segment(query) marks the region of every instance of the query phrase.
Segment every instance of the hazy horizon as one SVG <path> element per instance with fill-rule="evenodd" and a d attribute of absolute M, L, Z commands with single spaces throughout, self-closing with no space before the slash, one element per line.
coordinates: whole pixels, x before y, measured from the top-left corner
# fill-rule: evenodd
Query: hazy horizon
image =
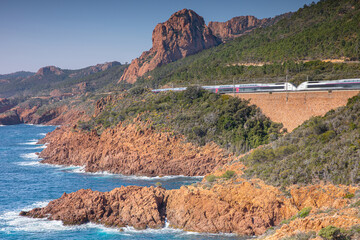
<path fill-rule="evenodd" d="M 129 62 L 133 59 L 139 57 L 142 52 L 151 48 L 152 31 L 157 24 L 165 21 L 175 12 L 185 8 L 192 9 L 204 18 L 205 22 L 214 21 L 224 22 L 236 16 L 253 15 L 258 18 L 272 17 L 286 12 L 295 11 L 305 4 L 310 4 L 313 0 L 280 0 L 274 1 L 258 0 L 250 1 L 236 0 L 214 1 L 190 0 L 171 2 L 163 0 L 151 1 L 119 1 L 111 0 L 99 2 L 92 0 L 87 1 L 83 0 L 75 1 L 64 0 L 59 2 L 40 0 L 29 1 L 21 0 L 2 0 L 2 5 L 0 9 L 0 30 L 2 34 L 0 42 L 0 74 L 7 74 L 19 71 L 25 71 L 36 72 L 39 68 L 52 65 L 65 69 L 79 69 L 105 62 L 117 61 L 122 63 Z"/>

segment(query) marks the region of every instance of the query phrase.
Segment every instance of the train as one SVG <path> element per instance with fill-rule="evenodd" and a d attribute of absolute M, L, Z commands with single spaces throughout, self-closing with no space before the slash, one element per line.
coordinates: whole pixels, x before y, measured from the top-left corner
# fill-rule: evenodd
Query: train
<path fill-rule="evenodd" d="M 266 92 L 276 92 L 299 91 L 318 91 L 343 90 L 360 89 L 360 79 L 343 79 L 341 80 L 317 81 L 309 81 L 301 83 L 298 87 L 288 82 L 276 83 L 263 84 L 265 83 L 244 84 L 224 85 L 205 86 L 201 86 L 202 88 L 214 93 L 224 94 L 229 93 L 243 93 Z M 160 92 L 173 91 L 182 91 L 186 90 L 186 87 L 181 87 L 175 88 L 154 89 L 151 91 L 156 93 Z"/>

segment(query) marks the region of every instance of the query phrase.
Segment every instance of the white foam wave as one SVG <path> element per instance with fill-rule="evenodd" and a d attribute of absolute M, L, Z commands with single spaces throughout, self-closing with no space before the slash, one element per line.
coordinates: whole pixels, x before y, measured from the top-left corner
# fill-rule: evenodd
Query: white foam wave
<path fill-rule="evenodd" d="M 55 125 L 49 125 L 35 124 L 24 124 L 27 125 L 37 127 L 44 127 L 53 126 L 57 126 Z"/>
<path fill-rule="evenodd" d="M 21 145 L 39 145 L 37 144 L 38 140 L 36 139 L 32 139 L 24 143 L 21 143 Z"/>
<path fill-rule="evenodd" d="M 170 228 L 168 222 L 166 222 L 164 227 L 162 228 L 156 229 L 146 228 L 148 229 L 139 230 L 129 226 L 121 228 L 122 229 L 124 233 L 139 234 L 149 233 L 150 234 L 168 234 L 181 233 L 185 233 L 184 231 L 180 229 Z"/>
<path fill-rule="evenodd" d="M 20 216 L 19 215 L 20 210 L 16 210 L 14 211 L 10 211 L 0 215 L 0 222 L 2 222 L 5 227 L 1 228 L 0 231 L 7 232 L 7 233 L 12 232 L 24 231 L 25 232 L 51 232 L 56 231 L 71 230 L 73 227 L 68 227 L 63 225 L 61 221 L 52 221 L 45 219 L 32 218 Z M 21 210 L 29 211 L 34 208 L 39 207 L 43 207 L 47 205 L 49 201 L 42 201 L 33 204 Z"/>
<path fill-rule="evenodd" d="M 30 153 L 22 154 L 20 156 L 25 159 L 39 160 L 39 159 L 38 155 L 34 152 Z"/>
<path fill-rule="evenodd" d="M 40 162 L 38 161 L 30 161 L 26 162 L 18 162 L 17 165 L 22 166 L 36 166 L 40 165 Z"/>
<path fill-rule="evenodd" d="M 38 136 L 46 136 L 47 133 L 39 133 Z"/>
<path fill-rule="evenodd" d="M 143 180 L 148 181 L 161 180 L 182 179 L 186 178 L 190 178 L 194 179 L 194 178 L 198 179 L 202 179 L 204 177 L 202 176 L 195 176 L 191 177 L 182 175 L 178 175 L 160 176 L 150 177 L 146 176 L 130 175 L 115 174 L 107 171 L 91 172 L 86 172 L 85 170 L 85 166 L 80 167 L 76 166 L 69 166 L 71 167 L 66 167 L 62 170 L 67 170 L 70 172 L 85 174 L 97 176 L 109 177 L 120 178 L 126 180 Z"/>
<path fill-rule="evenodd" d="M 40 145 L 42 146 L 38 146 L 30 148 L 25 148 L 28 150 L 40 149 L 44 149 L 48 146 L 44 145 Z"/>
<path fill-rule="evenodd" d="M 49 220 L 45 218 L 31 218 L 19 215 L 19 211 L 28 211 L 34 208 L 41 207 L 45 207 L 50 200 L 46 201 L 37 202 L 20 210 L 9 211 L 4 213 L 5 214 L 0 215 L 0 222 L 3 227 L 0 230 L 2 232 L 8 233 L 15 232 L 28 232 L 37 233 L 46 232 L 69 231 L 74 231 L 89 229 L 96 229 L 109 234 L 118 234 L 127 236 L 131 236 L 139 234 L 141 235 L 145 234 L 164 235 L 174 234 L 179 235 L 200 235 L 205 237 L 208 236 L 214 237 L 219 236 L 223 236 L 227 237 L 236 236 L 235 234 L 212 234 L 191 232 L 187 232 L 180 229 L 171 228 L 167 221 L 164 228 L 156 229 L 152 229 L 150 228 L 142 230 L 139 230 L 129 226 L 120 229 L 118 228 L 111 228 L 101 225 L 93 223 L 89 223 L 81 225 L 73 226 L 65 226 L 61 221 L 57 220 Z"/>

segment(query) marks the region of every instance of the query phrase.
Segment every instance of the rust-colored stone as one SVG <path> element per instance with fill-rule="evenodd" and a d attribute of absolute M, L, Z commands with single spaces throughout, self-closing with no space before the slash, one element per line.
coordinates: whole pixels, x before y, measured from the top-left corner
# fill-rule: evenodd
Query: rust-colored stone
<path fill-rule="evenodd" d="M 205 175 L 209 173 L 216 167 L 224 164 L 234 158 L 212 142 L 202 147 L 186 142 L 184 137 L 180 135 L 176 136 L 169 132 L 158 132 L 151 128 L 150 124 L 135 120 L 134 124 L 127 125 L 121 124 L 113 129 L 107 129 L 99 137 L 96 132 L 89 133 L 72 131 L 68 128 L 64 128 L 58 129 L 48 135 L 42 142 L 49 142 L 48 147 L 40 153 L 44 163 L 85 166 L 86 171 L 94 172 L 99 171 L 108 171 L 114 173 L 119 173 L 129 175 L 146 175 L 150 176 L 173 175 L 186 175 L 188 176 Z"/>
<path fill-rule="evenodd" d="M 162 188 L 129 186 L 115 189 L 109 192 L 100 192 L 89 189 L 85 190 L 83 189 L 73 193 L 68 194 L 64 193 L 61 198 L 50 202 L 45 208 L 36 208 L 28 212 L 21 212 L 20 215 L 38 218 L 42 218 L 46 217 L 51 220 L 60 220 L 67 225 L 76 225 L 89 222 L 100 223 L 109 226 L 123 227 L 128 226 L 132 226 L 139 229 L 152 228 L 162 228 L 165 222 L 165 210 L 164 197 L 165 189 Z"/>
<path fill-rule="evenodd" d="M 221 41 L 214 36 L 206 25 L 203 18 L 190 9 L 183 9 L 173 14 L 166 22 L 158 24 L 155 28 L 152 35 L 152 48 L 148 51 L 143 52 L 140 57 L 132 61 L 131 65 L 127 68 L 119 81 L 126 81 L 133 84 L 139 76 L 143 76 L 146 72 L 150 71 L 157 67 L 177 60 L 205 49 L 218 45 Z"/>

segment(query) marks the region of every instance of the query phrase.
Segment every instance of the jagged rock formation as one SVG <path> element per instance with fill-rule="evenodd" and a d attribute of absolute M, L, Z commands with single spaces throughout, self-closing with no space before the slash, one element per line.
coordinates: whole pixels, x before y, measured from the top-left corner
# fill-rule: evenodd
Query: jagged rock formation
<path fill-rule="evenodd" d="M 283 18 L 291 16 L 291 12 L 272 18 L 258 19 L 253 16 L 244 16 L 236 17 L 226 22 L 209 22 L 209 26 L 206 26 L 204 19 L 193 11 L 188 9 L 184 9 L 173 14 L 166 22 L 158 24 L 153 31 L 152 40 L 152 48 L 148 51 L 143 52 L 141 56 L 132 61 L 130 65 L 121 77 L 119 81 L 126 81 L 130 83 L 134 83 L 138 77 L 162 65 L 169 63 L 212 47 L 226 41 L 242 35 L 249 32 L 255 28 L 269 26 Z"/>
<path fill-rule="evenodd" d="M 126 81 L 130 83 L 134 83 L 138 76 L 142 76 L 147 72 L 157 67 L 177 60 L 205 49 L 218 45 L 221 42 L 213 35 L 211 31 L 206 25 L 203 18 L 193 11 L 188 9 L 184 9 L 173 14 L 166 22 L 158 24 L 155 28 L 152 35 L 152 40 L 153 46 L 149 51 L 145 51 L 139 58 L 135 59 L 121 77 L 120 81 Z"/>
<path fill-rule="evenodd" d="M 138 229 L 153 228 L 162 228 L 165 222 L 165 208 L 164 199 L 165 189 L 162 188 L 129 186 L 129 187 L 116 188 L 109 192 L 100 192 L 89 189 L 85 190 L 83 189 L 73 193 L 68 194 L 64 193 L 62 197 L 49 203 L 45 208 L 37 208 L 27 212 L 21 212 L 20 215 L 38 218 L 43 218 L 49 216 L 48 219 L 55 220 L 62 220 L 65 225 L 76 225 L 89 222 L 100 223 L 109 226 L 123 227 L 128 226 L 132 226 Z"/>
<path fill-rule="evenodd" d="M 202 147 L 199 147 L 191 143 L 186 143 L 183 136 L 176 136 L 167 132 L 157 132 L 147 123 L 136 121 L 132 124 L 128 125 L 122 124 L 113 129 L 107 129 L 99 136 L 95 131 L 89 132 L 77 132 L 77 130 L 72 131 L 68 128 L 60 128 L 47 135 L 47 137 L 40 142 L 44 143 L 47 142 L 48 146 L 39 154 L 43 159 L 43 163 L 84 166 L 86 171 L 92 172 L 101 171 L 108 171 L 114 173 L 119 173 L 129 175 L 145 175 L 150 176 L 173 175 L 186 175 L 188 176 L 205 175 L 211 172 L 216 166 L 225 164 L 233 158 L 215 144 L 208 144 Z"/>
<path fill-rule="evenodd" d="M 298 213 L 302 206 L 311 207 L 310 217 L 299 217 L 277 230 L 274 236 L 267 236 L 271 239 L 277 239 L 294 234 L 298 229 L 306 232 L 320 229 L 330 224 L 347 229 L 352 226 L 360 223 L 359 210 L 351 206 L 354 201 L 344 198 L 349 193 L 353 194 L 360 188 L 343 186 L 325 185 L 318 185 L 305 187 L 293 186 L 290 190 L 290 195 L 286 196 L 279 189 L 265 184 L 260 180 L 247 180 L 236 177 L 227 181 L 219 179 L 215 184 L 204 183 L 197 186 L 185 186 L 175 190 L 168 190 L 158 187 L 137 187 L 133 186 L 117 188 L 109 192 L 104 193 L 90 190 L 81 190 L 69 194 L 65 194 L 60 198 L 50 202 L 45 208 L 37 208 L 27 212 L 21 212 L 20 215 L 39 218 L 47 218 L 53 220 L 61 220 L 66 224 L 80 224 L 90 222 L 100 223 L 109 226 L 123 227 L 127 225 L 143 229 L 147 227 L 152 228 L 158 228 L 164 226 L 165 216 L 171 227 L 179 228 L 190 231 L 220 233 L 235 233 L 241 235 L 261 235 L 271 226 L 279 225 L 282 220 L 290 218 Z M 326 212 L 327 208 L 342 214 L 337 214 Z"/>
<path fill-rule="evenodd" d="M 288 13 L 273 18 L 269 18 L 259 19 L 253 16 L 241 16 L 235 17 L 225 22 L 216 22 L 210 21 L 208 25 L 214 35 L 220 39 L 224 42 L 240 36 L 244 34 L 248 33 L 256 28 L 269 26 L 276 23 L 276 22 L 285 17 L 288 17 L 292 14 Z"/>
<path fill-rule="evenodd" d="M 41 77 L 39 76 L 43 77 L 46 77 L 52 75 L 60 75 L 64 74 L 64 70 L 63 72 L 60 68 L 53 66 L 45 66 L 47 67 L 43 67 L 39 69 L 35 75 L 36 76 Z"/>

